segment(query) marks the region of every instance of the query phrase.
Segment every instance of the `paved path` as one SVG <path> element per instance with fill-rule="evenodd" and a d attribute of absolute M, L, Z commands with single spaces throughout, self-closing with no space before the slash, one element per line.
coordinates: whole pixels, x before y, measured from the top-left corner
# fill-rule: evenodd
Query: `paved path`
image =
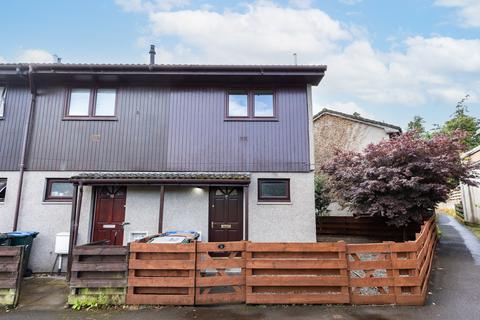
<path fill-rule="evenodd" d="M 362 320 L 397 320 L 415 319 L 476 320 L 480 319 L 480 265 L 476 260 L 480 261 L 480 241 L 471 234 L 469 230 L 448 216 L 440 216 L 440 227 L 442 231 L 442 236 L 438 246 L 429 288 L 431 292 L 425 307 L 361 306 L 243 306 L 203 307 L 199 308 L 189 307 L 168 307 L 156 309 L 133 310 L 129 311 L 120 310 L 77 312 L 69 310 L 56 311 L 12 311 L 8 313 L 0 313 L 0 319 L 29 319 L 33 320 L 52 319 L 117 319 L 134 320 L 139 319 L 146 320 L 160 319 L 164 320 L 175 319 L 219 320 L 224 319 L 273 319 L 277 320 L 288 319 L 300 320 L 305 319 Z"/>

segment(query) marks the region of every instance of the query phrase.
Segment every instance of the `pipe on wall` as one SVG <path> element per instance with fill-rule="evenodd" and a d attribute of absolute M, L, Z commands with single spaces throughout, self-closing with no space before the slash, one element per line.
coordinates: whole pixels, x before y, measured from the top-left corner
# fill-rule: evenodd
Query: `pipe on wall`
<path fill-rule="evenodd" d="M 26 163 L 27 156 L 28 152 L 28 146 L 29 138 L 35 106 L 36 105 L 37 91 L 34 80 L 34 75 L 35 71 L 32 65 L 30 63 L 28 71 L 28 80 L 31 96 L 31 102 L 28 110 L 26 123 L 24 129 L 22 141 L 22 147 L 20 159 L 19 172 L 19 180 L 18 187 L 14 217 L 13 225 L 12 227 L 13 231 L 17 231 L 20 210 L 23 185 L 24 174 Z"/>

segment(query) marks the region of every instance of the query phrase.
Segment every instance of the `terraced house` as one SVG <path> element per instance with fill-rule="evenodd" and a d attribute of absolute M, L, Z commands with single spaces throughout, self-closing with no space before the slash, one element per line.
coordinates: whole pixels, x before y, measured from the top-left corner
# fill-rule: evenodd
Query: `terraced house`
<path fill-rule="evenodd" d="M 281 241 L 294 242 L 315 242 L 315 237 L 311 87 L 319 84 L 326 70 L 326 66 L 157 65 L 152 54 L 151 64 L 140 65 L 86 64 L 0 64 L 0 137 L 0 231 L 31 230 L 39 232 L 30 261 L 34 272 L 50 271 L 54 262 L 55 234 L 72 230 L 71 242 L 79 244 L 107 239 L 110 244 L 124 244 L 141 237 L 169 230 L 195 230 L 201 233 L 202 241 L 230 241 L 246 239 L 259 242 Z"/>

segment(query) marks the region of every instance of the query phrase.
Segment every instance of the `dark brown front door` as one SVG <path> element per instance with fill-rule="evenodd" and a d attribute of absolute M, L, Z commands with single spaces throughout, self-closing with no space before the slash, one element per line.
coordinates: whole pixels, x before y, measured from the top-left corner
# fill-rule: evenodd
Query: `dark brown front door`
<path fill-rule="evenodd" d="M 115 245 L 123 245 L 123 224 L 125 219 L 126 187 L 107 186 L 109 187 L 97 187 L 96 194 L 94 218 L 93 241 L 109 240 L 108 244 Z"/>
<path fill-rule="evenodd" d="M 209 241 L 212 242 L 238 241 L 243 240 L 243 189 L 236 187 L 210 187 L 210 194 L 209 227 Z"/>

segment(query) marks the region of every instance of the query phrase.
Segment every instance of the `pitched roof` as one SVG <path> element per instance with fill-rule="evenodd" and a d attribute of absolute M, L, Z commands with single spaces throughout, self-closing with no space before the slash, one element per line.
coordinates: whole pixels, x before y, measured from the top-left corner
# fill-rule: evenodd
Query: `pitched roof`
<path fill-rule="evenodd" d="M 318 119 L 322 116 L 327 114 L 344 118 L 369 125 L 373 125 L 373 126 L 392 129 L 401 133 L 402 131 L 401 127 L 391 124 L 384 122 L 374 120 L 362 117 L 358 115 L 354 115 L 341 112 L 325 108 L 323 110 L 316 114 L 313 118 L 314 121 Z"/>

